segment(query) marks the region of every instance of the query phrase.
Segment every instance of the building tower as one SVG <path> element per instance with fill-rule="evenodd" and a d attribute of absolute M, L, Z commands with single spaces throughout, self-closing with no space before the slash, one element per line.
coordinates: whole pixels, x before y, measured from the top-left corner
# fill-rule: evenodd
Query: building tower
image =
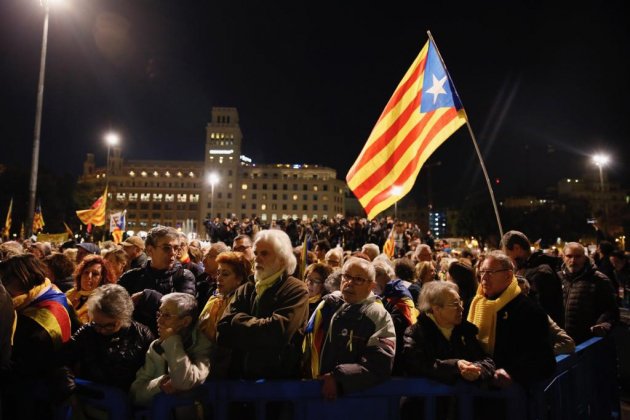
<path fill-rule="evenodd" d="M 242 134 L 239 124 L 239 116 L 236 108 L 228 107 L 212 107 L 211 119 L 206 128 L 206 140 L 204 170 L 200 207 L 200 217 L 201 221 L 212 216 L 221 218 L 232 217 L 237 211 L 240 201 L 238 195 L 238 187 Z M 210 180 L 211 174 L 215 174 L 218 180 L 212 188 Z"/>

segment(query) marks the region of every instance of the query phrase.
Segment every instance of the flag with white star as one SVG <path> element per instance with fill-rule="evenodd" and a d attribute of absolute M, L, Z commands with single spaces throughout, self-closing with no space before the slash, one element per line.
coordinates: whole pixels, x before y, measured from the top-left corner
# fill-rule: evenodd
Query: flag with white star
<path fill-rule="evenodd" d="M 424 163 L 439 146 L 466 122 L 466 116 L 453 84 L 434 44 L 430 39 L 424 46 L 399 84 L 372 131 L 358 158 L 354 163 L 346 177 L 349 187 L 361 203 L 370 219 L 394 204 L 410 191 Z"/>

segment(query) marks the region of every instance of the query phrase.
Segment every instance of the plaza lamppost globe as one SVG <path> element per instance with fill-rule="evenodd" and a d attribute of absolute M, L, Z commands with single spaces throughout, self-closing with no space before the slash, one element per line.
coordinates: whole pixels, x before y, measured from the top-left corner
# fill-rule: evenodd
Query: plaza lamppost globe
<path fill-rule="evenodd" d="M 399 200 L 403 190 L 404 189 L 400 186 L 394 185 L 391 190 L 391 195 L 396 197 L 395 206 L 395 210 L 394 219 L 397 220 L 397 204 Z"/>
<path fill-rule="evenodd" d="M 211 187 L 211 193 L 210 212 L 211 220 L 214 219 L 214 215 L 213 211 L 214 207 L 214 189 L 215 185 L 220 181 L 219 175 L 214 172 L 212 172 L 207 176 L 207 180 Z"/>
<path fill-rule="evenodd" d="M 604 193 L 604 183 L 603 168 L 610 163 L 610 157 L 606 154 L 600 153 L 596 153 L 592 158 L 593 163 L 597 166 L 599 171 L 600 187 L 600 199 L 603 206 L 604 207 L 605 221 L 604 225 L 606 226 L 608 223 L 608 208 Z"/>

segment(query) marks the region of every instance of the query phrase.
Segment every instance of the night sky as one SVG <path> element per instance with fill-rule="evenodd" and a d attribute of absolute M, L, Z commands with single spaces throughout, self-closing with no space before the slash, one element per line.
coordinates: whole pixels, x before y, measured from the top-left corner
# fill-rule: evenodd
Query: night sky
<path fill-rule="evenodd" d="M 471 121 L 492 178 L 501 180 L 496 192 L 500 198 L 512 194 L 541 194 L 560 179 L 597 171 L 588 156 L 599 149 L 608 151 L 614 160 L 605 173 L 628 188 L 630 153 L 629 103 L 630 50 L 629 27 L 622 1 L 595 2 L 584 8 L 553 6 L 544 1 L 502 2 L 481 7 L 475 1 L 463 7 L 451 2 L 379 2 L 301 2 L 110 0 L 65 0 L 65 5 L 52 7 L 50 25 L 41 142 L 41 167 L 60 173 L 80 174 L 86 153 L 95 152 L 99 163 L 105 163 L 106 147 L 101 137 L 110 127 L 123 133 L 123 155 L 130 159 L 203 160 L 206 127 L 212 106 L 237 106 L 244 136 L 243 152 L 257 163 L 315 163 L 335 168 L 343 180 L 393 91 L 427 39 L 426 30 L 432 32 Z M 0 71 L 2 118 L 0 163 L 30 166 L 43 14 L 37 0 L 1 0 L 0 5 Z M 433 155 L 432 188 L 438 205 L 460 205 L 467 194 L 485 188 L 469 134 L 464 126 Z M 413 196 L 423 203 L 427 187 L 427 169 L 422 169 Z"/>

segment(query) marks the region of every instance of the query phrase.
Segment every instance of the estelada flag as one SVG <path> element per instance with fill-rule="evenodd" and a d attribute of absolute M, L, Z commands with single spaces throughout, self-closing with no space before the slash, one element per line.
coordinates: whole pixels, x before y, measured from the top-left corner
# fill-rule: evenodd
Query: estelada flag
<path fill-rule="evenodd" d="M 103 194 L 93 204 L 90 209 L 86 210 L 82 210 L 76 211 L 76 213 L 81 222 L 87 225 L 92 224 L 96 226 L 103 226 L 105 223 L 105 219 L 107 195 L 107 186 Z"/>
<path fill-rule="evenodd" d="M 41 205 L 38 203 L 35 210 L 33 218 L 32 227 L 32 231 L 33 233 L 37 233 L 42 230 L 45 225 L 42 212 Z"/>
<path fill-rule="evenodd" d="M 430 39 L 424 46 L 399 84 L 377 122 L 359 156 L 346 176 L 347 183 L 366 211 L 368 219 L 372 219 L 378 214 L 389 207 L 410 191 L 422 166 L 434 151 L 466 121 L 466 115 L 453 84 L 433 41 Z"/>

